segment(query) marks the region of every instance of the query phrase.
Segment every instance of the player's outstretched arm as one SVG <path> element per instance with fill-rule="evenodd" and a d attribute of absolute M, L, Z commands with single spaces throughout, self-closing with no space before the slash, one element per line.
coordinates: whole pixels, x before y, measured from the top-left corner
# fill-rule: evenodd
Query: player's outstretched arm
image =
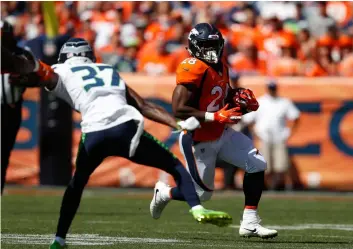
<path fill-rule="evenodd" d="M 127 85 L 127 100 L 128 104 L 133 106 L 139 110 L 143 116 L 149 119 L 159 123 L 164 124 L 173 128 L 176 129 L 178 128 L 178 125 L 174 117 L 168 113 L 165 109 L 149 101 L 144 100 L 144 99 L 133 90 L 129 87 Z"/>
<path fill-rule="evenodd" d="M 58 82 L 59 78 L 58 74 L 56 74 L 50 66 L 38 60 L 35 62 L 39 64 L 38 65 L 36 69 L 35 67 L 32 72 L 30 74 L 10 75 L 10 83 L 15 85 L 28 86 L 30 87 L 34 85 L 33 84 L 34 79 L 33 74 L 36 74 L 37 78 L 38 85 L 37 86 L 46 88 L 50 91 L 54 89 L 56 86 Z"/>
<path fill-rule="evenodd" d="M 192 89 L 196 87 L 195 86 L 191 84 L 178 84 L 174 90 L 172 98 L 172 106 L 175 117 L 182 119 L 186 119 L 190 117 L 195 117 L 200 121 L 204 121 L 205 119 L 205 112 L 189 106 L 186 104 L 190 103 L 191 97 L 193 93 L 196 89 Z"/>

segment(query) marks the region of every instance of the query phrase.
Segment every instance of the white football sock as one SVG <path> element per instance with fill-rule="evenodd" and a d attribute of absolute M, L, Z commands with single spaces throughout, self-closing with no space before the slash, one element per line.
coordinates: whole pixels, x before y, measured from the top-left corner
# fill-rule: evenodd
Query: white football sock
<path fill-rule="evenodd" d="M 56 241 L 62 246 L 66 245 L 65 244 L 65 239 L 64 239 L 60 237 L 56 236 L 55 238 L 55 242 Z"/>
<path fill-rule="evenodd" d="M 193 209 L 191 210 L 195 211 L 196 210 L 203 209 L 205 208 L 201 205 L 197 205 L 191 208 Z"/>
<path fill-rule="evenodd" d="M 257 209 L 246 209 L 245 207 L 243 214 L 243 220 L 252 220 L 257 219 Z"/>

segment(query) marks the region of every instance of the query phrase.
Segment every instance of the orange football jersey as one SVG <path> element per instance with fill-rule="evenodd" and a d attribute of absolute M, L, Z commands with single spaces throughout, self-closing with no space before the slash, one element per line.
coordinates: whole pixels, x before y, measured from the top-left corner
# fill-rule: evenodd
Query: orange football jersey
<path fill-rule="evenodd" d="M 194 84 L 198 89 L 193 93 L 191 106 L 202 111 L 215 112 L 221 109 L 224 105 L 224 100 L 228 90 L 229 84 L 228 65 L 223 61 L 223 66 L 222 73 L 219 73 L 204 62 L 196 58 L 188 58 L 179 64 L 176 73 L 176 84 Z M 201 122 L 201 128 L 195 130 L 192 138 L 196 141 L 212 141 L 217 139 L 222 135 L 225 125 L 217 122 Z"/>

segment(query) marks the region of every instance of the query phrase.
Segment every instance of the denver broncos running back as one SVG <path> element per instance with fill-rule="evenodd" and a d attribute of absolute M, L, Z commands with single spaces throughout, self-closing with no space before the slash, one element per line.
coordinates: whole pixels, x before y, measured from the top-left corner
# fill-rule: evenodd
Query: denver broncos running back
<path fill-rule="evenodd" d="M 82 114 L 82 136 L 76 161 L 76 171 L 65 192 L 62 202 L 55 240 L 51 244 L 50 249 L 57 249 L 66 248 L 65 239 L 72 221 L 78 209 L 84 188 L 93 172 L 107 156 L 120 156 L 137 163 L 154 167 L 164 170 L 173 176 L 177 184 L 178 193 L 185 198 L 191 208 L 190 212 L 196 221 L 203 223 L 209 223 L 217 225 L 228 225 L 232 219 L 227 213 L 217 211 L 207 210 L 201 205 L 190 176 L 179 160 L 162 144 L 149 134 L 144 131 L 144 121 L 143 116 L 174 128 L 178 128 L 175 119 L 162 108 L 144 100 L 128 86 L 114 69 L 110 65 L 95 63 L 95 56 L 87 41 L 79 38 L 72 38 L 61 48 L 58 63 L 51 67 L 39 61 L 37 73 L 41 78 L 41 86 L 67 101 L 72 107 Z M 181 129 L 192 130 L 198 126 L 199 122 L 189 122 L 192 118 L 181 123 Z"/>
<path fill-rule="evenodd" d="M 199 23 L 191 31 L 188 38 L 188 50 L 191 57 L 183 61 L 177 69 L 176 81 L 177 85 L 173 93 L 172 103 L 175 116 L 179 118 L 184 119 L 194 116 L 201 122 L 201 128 L 197 129 L 192 133 L 182 133 L 179 140 L 181 150 L 186 160 L 188 168 L 201 201 L 206 201 L 210 199 L 213 192 L 216 161 L 223 161 L 236 167 L 240 167 L 245 171 L 243 189 L 245 196 L 245 206 L 239 232 L 240 236 L 249 237 L 271 238 L 277 236 L 277 231 L 265 228 L 260 225 L 260 219 L 257 212 L 258 204 L 260 200 L 264 184 L 264 172 L 266 168 L 266 161 L 247 136 L 226 126 L 232 124 L 237 122 L 243 114 L 239 107 L 227 109 L 229 105 L 225 105 L 225 100 L 230 88 L 229 83 L 228 67 L 222 56 L 224 45 L 224 40 L 218 29 L 213 25 L 206 23 Z M 172 188 L 161 182 L 157 182 L 155 188 L 159 190 L 159 195 L 155 195 L 151 203 L 151 215 L 155 218 L 159 218 L 162 211 L 170 199 L 184 200 L 176 188 Z M 255 102 L 254 96 L 248 88 L 250 102 Z M 171 199 L 168 194 L 169 192 L 173 194 Z M 191 140 L 193 148 L 189 145 Z"/>

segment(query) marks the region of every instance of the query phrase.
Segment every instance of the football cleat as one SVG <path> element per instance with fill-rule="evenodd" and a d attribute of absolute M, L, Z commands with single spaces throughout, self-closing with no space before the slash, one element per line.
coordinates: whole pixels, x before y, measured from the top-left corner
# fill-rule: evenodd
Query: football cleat
<path fill-rule="evenodd" d="M 253 221 L 245 220 L 241 221 L 241 225 L 239 231 L 239 235 L 242 237 L 250 238 L 251 237 L 259 237 L 265 239 L 277 237 L 278 233 L 276 230 L 266 228 L 260 225 L 261 220 L 257 215 L 256 219 L 252 220 Z"/>
<path fill-rule="evenodd" d="M 164 209 L 168 203 L 169 202 L 169 198 L 167 198 L 163 195 L 167 190 L 169 193 L 170 188 L 168 185 L 160 181 L 158 181 L 155 186 L 154 191 L 154 195 L 152 200 L 150 204 L 150 210 L 151 216 L 155 219 L 159 219 Z"/>
<path fill-rule="evenodd" d="M 190 212 L 198 223 L 205 224 L 212 224 L 221 227 L 227 226 L 231 224 L 232 222 L 232 218 L 229 214 L 224 212 L 218 211 L 209 210 L 204 208 L 199 208 L 201 209 L 194 210 L 190 210 Z"/>
<path fill-rule="evenodd" d="M 49 249 L 66 249 L 68 248 L 67 245 L 62 246 L 61 244 L 60 246 L 60 243 L 56 241 L 52 241 L 54 242 L 50 245 Z"/>

